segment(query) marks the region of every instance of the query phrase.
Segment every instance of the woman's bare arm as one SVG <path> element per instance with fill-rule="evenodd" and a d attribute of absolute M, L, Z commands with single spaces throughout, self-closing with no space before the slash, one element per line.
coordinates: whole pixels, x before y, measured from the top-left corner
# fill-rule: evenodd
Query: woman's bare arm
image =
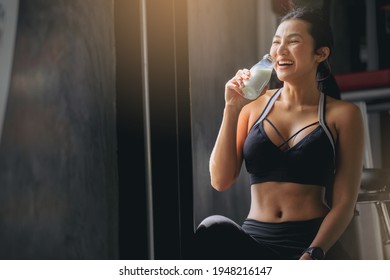
<path fill-rule="evenodd" d="M 360 186 L 361 175 L 363 167 L 364 131 L 361 113 L 358 107 L 352 104 L 346 103 L 339 107 L 335 113 L 337 116 L 336 128 L 338 136 L 338 151 L 339 155 L 338 159 L 336 176 L 333 188 L 333 193 L 332 208 L 325 218 L 318 232 L 310 247 L 320 247 L 326 251 L 330 249 L 333 244 L 337 241 L 345 230 L 352 219 Z M 307 259 L 307 253 L 302 257 Z"/>

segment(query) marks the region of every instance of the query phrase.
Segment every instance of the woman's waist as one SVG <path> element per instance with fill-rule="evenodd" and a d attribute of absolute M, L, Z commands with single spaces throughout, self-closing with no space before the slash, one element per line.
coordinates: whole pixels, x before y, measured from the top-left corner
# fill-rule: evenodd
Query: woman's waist
<path fill-rule="evenodd" d="M 281 207 L 275 207 L 271 208 L 269 207 L 265 209 L 260 207 L 256 208 L 251 206 L 251 208 L 247 217 L 248 219 L 252 219 L 257 221 L 274 223 L 303 221 L 310 220 L 318 218 L 322 218 L 325 217 L 329 210 L 325 207 L 316 209 L 310 208 L 303 206 L 299 209 L 298 208 L 294 209 Z"/>
<path fill-rule="evenodd" d="M 316 218 L 323 217 L 328 213 L 329 209 L 324 200 L 324 189 L 318 186 L 305 186 L 288 183 L 267 183 L 265 184 L 253 185 L 251 192 L 251 206 L 248 218 L 260 221 L 271 222 L 298 221 L 308 220 Z"/>
<path fill-rule="evenodd" d="M 273 222 L 262 222 L 251 219 L 246 219 L 242 226 L 243 230 L 260 242 L 267 242 L 267 244 L 295 246 L 296 247 L 307 247 L 314 238 L 324 218 L 316 218 L 309 220 L 299 221 L 281 222 L 277 223 Z"/>

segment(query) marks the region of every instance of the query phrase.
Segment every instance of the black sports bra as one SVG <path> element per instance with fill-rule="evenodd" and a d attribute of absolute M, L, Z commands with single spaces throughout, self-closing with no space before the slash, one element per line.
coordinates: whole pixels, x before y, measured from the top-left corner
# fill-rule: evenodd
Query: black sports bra
<path fill-rule="evenodd" d="M 282 91 L 280 88 L 272 96 L 258 120 L 251 129 L 245 141 L 243 149 L 243 154 L 247 170 L 250 175 L 250 183 L 253 184 L 272 181 L 281 182 L 290 182 L 302 184 L 318 185 L 325 187 L 330 187 L 334 177 L 335 171 L 336 153 L 334 140 L 330 131 L 325 122 L 326 95 L 321 93 L 318 112 L 318 121 L 303 128 L 296 133 L 293 137 L 301 131 L 312 125 L 319 124 L 318 126 L 296 144 L 286 149 L 280 149 L 292 138 L 286 139 L 282 145 L 276 146 L 268 137 L 264 129 L 264 122 L 268 114 Z M 270 123 L 276 131 L 279 135 L 278 129 Z"/>

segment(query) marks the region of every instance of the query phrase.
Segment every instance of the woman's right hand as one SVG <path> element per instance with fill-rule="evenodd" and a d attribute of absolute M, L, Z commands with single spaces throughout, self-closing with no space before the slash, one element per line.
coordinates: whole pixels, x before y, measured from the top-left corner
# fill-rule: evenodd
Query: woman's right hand
<path fill-rule="evenodd" d="M 225 88 L 225 101 L 226 105 L 229 105 L 237 107 L 241 109 L 242 107 L 251 102 L 251 100 L 249 100 L 243 97 L 244 95 L 242 91 L 242 90 L 245 86 L 244 84 L 244 80 L 246 80 L 250 78 L 250 71 L 247 69 L 242 69 L 237 72 L 235 76 L 226 83 Z"/>

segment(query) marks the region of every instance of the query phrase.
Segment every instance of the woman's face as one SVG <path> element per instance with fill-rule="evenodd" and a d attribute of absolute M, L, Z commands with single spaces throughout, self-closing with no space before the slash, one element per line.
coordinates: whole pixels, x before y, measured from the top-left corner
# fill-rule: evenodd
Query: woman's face
<path fill-rule="evenodd" d="M 315 79 L 316 72 L 318 64 L 317 56 L 314 52 L 314 40 L 309 33 L 309 23 L 298 19 L 291 19 L 283 22 L 279 25 L 275 34 L 270 51 L 271 56 L 275 58 L 276 62 L 274 67 L 278 77 L 282 81 L 293 81 L 299 79 L 307 79 L 311 77 Z"/>

